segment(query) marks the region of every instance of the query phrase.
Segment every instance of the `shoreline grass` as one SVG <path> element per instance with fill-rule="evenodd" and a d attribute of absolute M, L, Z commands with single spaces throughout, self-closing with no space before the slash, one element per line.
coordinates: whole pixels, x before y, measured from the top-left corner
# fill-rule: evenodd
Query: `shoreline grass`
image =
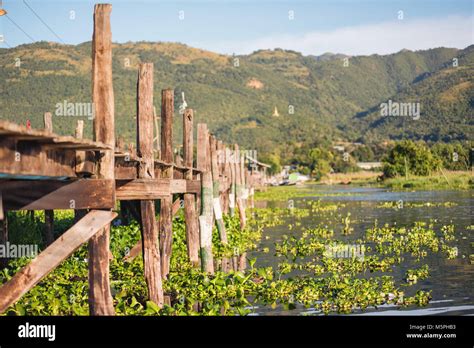
<path fill-rule="evenodd" d="M 440 190 L 465 190 L 474 189 L 474 173 L 470 171 L 443 171 L 437 172 L 429 176 L 416 176 L 388 178 L 381 181 L 377 179 L 383 173 L 379 172 L 362 171 L 354 173 L 343 173 L 331 174 L 322 179 L 318 184 L 327 185 L 341 184 L 361 186 L 372 186 L 397 190 L 421 189 Z"/>

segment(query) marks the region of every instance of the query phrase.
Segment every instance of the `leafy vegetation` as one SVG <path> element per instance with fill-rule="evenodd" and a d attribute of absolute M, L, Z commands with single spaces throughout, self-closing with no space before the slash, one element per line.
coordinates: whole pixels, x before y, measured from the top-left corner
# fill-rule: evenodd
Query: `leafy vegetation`
<path fill-rule="evenodd" d="M 160 309 L 156 304 L 147 300 L 142 260 L 139 256 L 131 262 L 124 262 L 123 258 L 140 237 L 139 226 L 134 222 L 128 226 L 114 225 L 111 231 L 111 249 L 113 256 L 110 265 L 111 287 L 115 308 L 119 315 L 246 315 L 251 313 L 254 305 L 282 306 L 288 309 L 304 306 L 316 313 L 347 313 L 385 304 L 391 304 L 401 307 L 427 304 L 431 297 L 430 291 L 424 289 L 404 290 L 404 286 L 411 287 L 430 275 L 426 265 L 407 270 L 405 281 L 398 283 L 390 273 L 407 258 L 418 263 L 432 253 L 439 253 L 448 258 L 457 258 L 454 225 L 448 225 L 436 230 L 433 223 L 417 222 L 412 227 L 386 226 L 369 228 L 362 239 L 351 240 L 354 220 L 349 213 L 345 215 L 337 214 L 343 203 L 306 200 L 301 196 L 303 206 L 282 208 L 261 208 L 251 211 L 250 227 L 244 231 L 240 230 L 238 219 L 226 217 L 225 221 L 229 238 L 229 246 L 220 243 L 216 229 L 213 234 L 213 251 L 217 260 L 257 248 L 265 229 L 292 221 L 288 228 L 303 227 L 302 236 L 285 237 L 275 244 L 275 253 L 281 260 L 276 267 L 256 267 L 256 259 L 249 259 L 247 270 L 224 273 L 218 270 L 215 275 L 209 275 L 192 267 L 187 258 L 183 215 L 178 215 L 173 222 L 173 249 L 170 275 L 164 283 L 165 292 L 172 302 Z M 9 309 L 6 315 L 88 315 L 87 291 L 88 287 L 87 247 L 83 246 Z M 19 229 L 31 225 L 29 214 L 17 213 L 9 216 L 13 224 L 12 236 L 21 234 Z M 0 272 L 0 283 L 5 282 L 30 260 L 16 259 Z M 313 215 L 326 216 L 331 227 L 324 225 L 302 227 L 303 221 Z M 72 214 L 69 210 L 57 214 L 58 226 L 64 229 L 71 224 Z M 295 198 L 290 192 L 277 189 L 275 198 Z M 41 216 L 37 216 L 37 226 L 33 235 L 41 232 Z"/>

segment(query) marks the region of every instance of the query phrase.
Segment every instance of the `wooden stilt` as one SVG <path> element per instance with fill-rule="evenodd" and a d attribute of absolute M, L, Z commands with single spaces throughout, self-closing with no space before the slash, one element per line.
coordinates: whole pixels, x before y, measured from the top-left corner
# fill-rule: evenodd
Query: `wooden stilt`
<path fill-rule="evenodd" d="M 45 219 L 44 234 L 43 233 L 44 238 L 44 242 L 46 246 L 50 245 L 54 240 L 54 210 L 44 210 Z M 53 126 L 52 115 L 49 111 L 44 114 L 44 129 L 52 134 L 53 131 Z M 34 211 L 33 212 L 34 215 Z"/>
<path fill-rule="evenodd" d="M 162 266 L 162 277 L 166 279 L 169 271 L 172 247 L 172 194 L 168 197 L 164 198 L 160 201 L 160 218 L 159 222 L 160 230 L 160 246 Z M 170 89 L 162 90 L 161 126 L 161 160 L 169 163 L 173 162 L 172 143 L 172 127 L 174 108 L 174 91 Z M 162 170 L 161 175 L 162 178 L 173 178 L 173 167 L 169 167 Z"/>
<path fill-rule="evenodd" d="M 213 189 L 213 210 L 217 228 L 220 238 L 222 245 L 228 245 L 227 235 L 224 223 L 220 195 L 220 184 L 219 169 L 217 149 L 217 142 L 215 137 L 211 135 L 210 140 L 211 168 L 212 175 Z M 222 260 L 222 270 L 227 273 L 227 268 L 228 260 L 224 257 Z"/>
<path fill-rule="evenodd" d="M 0 220 L 0 245 L 6 245 L 9 239 L 8 234 L 8 221 L 7 214 L 5 213 L 2 220 Z M 0 258 L 0 268 L 6 267 L 8 264 L 8 258 L 5 257 L 3 258 L 4 257 Z"/>
<path fill-rule="evenodd" d="M 239 150 L 239 146 L 235 143 L 235 157 L 236 161 L 235 165 L 236 189 L 236 201 L 239 214 L 241 230 L 244 230 L 246 226 L 246 221 L 245 208 L 243 196 L 244 190 L 244 184 L 242 179 L 243 177 L 242 173 L 243 167 L 241 161 L 242 161 L 242 157 Z"/>
<path fill-rule="evenodd" d="M 142 251 L 142 240 L 140 239 L 123 259 L 126 262 L 130 262 L 139 255 Z M 173 217 L 176 215 L 180 208 L 181 204 L 181 203 L 180 199 L 176 199 L 172 206 L 172 213 Z M 131 202 L 137 202 L 135 201 L 123 201 L 120 203 Z M 138 218 L 139 222 L 140 218 Z"/>
<path fill-rule="evenodd" d="M 230 149 L 227 149 L 228 156 L 230 164 L 231 181 L 230 185 L 229 202 L 229 208 L 230 214 L 232 217 L 235 215 L 236 197 L 236 170 L 237 166 L 236 161 L 235 151 L 231 151 Z"/>
<path fill-rule="evenodd" d="M 95 109 L 94 127 L 94 140 L 102 142 L 115 148 L 114 132 L 114 98 L 112 78 L 112 53 L 110 19 L 110 15 L 112 7 L 110 4 L 96 4 L 94 11 L 94 26 L 92 46 L 92 96 Z M 89 306 L 91 315 L 114 315 L 114 311 L 109 279 L 109 247 L 110 223 L 104 226 L 102 230 L 94 235 L 89 242 Z M 101 159 L 97 175 L 102 179 L 114 179 L 114 151 L 106 151 Z"/>
<path fill-rule="evenodd" d="M 54 240 L 54 210 L 46 210 L 44 211 L 45 215 L 45 225 L 44 236 L 45 240 L 44 241 L 46 246 L 50 245 Z"/>
<path fill-rule="evenodd" d="M 198 220 L 196 210 L 196 199 L 194 194 L 184 193 L 184 207 L 186 230 L 187 251 L 191 263 L 195 266 L 199 266 L 199 235 Z M 193 118 L 194 118 L 192 109 L 186 109 L 183 116 L 183 145 L 184 165 L 188 167 L 193 167 Z M 192 181 L 193 175 L 192 170 L 188 170 L 185 174 L 185 178 Z"/>
<path fill-rule="evenodd" d="M 198 124 L 198 131 L 197 166 L 201 171 L 201 183 L 202 187 L 201 192 L 201 213 L 199 217 L 200 237 L 201 263 L 203 271 L 210 273 L 214 273 L 214 268 L 212 250 L 212 178 L 210 158 L 210 152 L 209 133 L 205 124 Z"/>
<path fill-rule="evenodd" d="M 142 161 L 139 166 L 138 177 L 142 179 L 151 179 L 155 177 L 154 167 L 153 144 L 153 63 L 144 63 L 139 66 L 137 93 L 137 153 Z M 161 307 L 164 300 L 161 272 L 161 261 L 159 247 L 157 223 L 155 217 L 155 202 L 152 200 L 142 200 L 140 203 L 140 213 L 141 217 L 140 221 L 142 237 L 142 248 L 144 264 L 144 274 L 148 290 L 149 299 Z"/>

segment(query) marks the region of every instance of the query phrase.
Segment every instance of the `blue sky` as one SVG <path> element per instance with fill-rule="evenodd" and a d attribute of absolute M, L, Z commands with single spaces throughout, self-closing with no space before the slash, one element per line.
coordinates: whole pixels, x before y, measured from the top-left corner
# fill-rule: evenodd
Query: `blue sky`
<path fill-rule="evenodd" d="M 285 48 L 309 54 L 321 54 L 328 51 L 350 54 L 384 54 L 396 52 L 403 48 L 416 50 L 442 46 L 463 48 L 473 43 L 473 0 L 376 0 L 272 1 L 240 0 L 226 1 L 196 0 L 168 1 L 152 0 L 132 1 L 118 0 L 109 2 L 113 4 L 112 17 L 113 42 L 142 41 L 159 41 L 180 42 L 188 45 L 226 54 L 246 54 L 258 49 Z M 93 6 L 98 1 L 70 1 L 26 0 L 27 4 L 40 16 L 66 44 L 77 44 L 91 39 Z M 8 11 L 8 17 L 0 17 L 0 31 L 6 42 L 0 43 L 0 47 L 14 46 L 33 41 L 14 25 L 13 20 L 34 40 L 60 41 L 28 8 L 22 0 L 3 0 L 3 8 Z M 290 20 L 290 10 L 295 15 Z M 398 17 L 403 10 L 403 20 Z"/>

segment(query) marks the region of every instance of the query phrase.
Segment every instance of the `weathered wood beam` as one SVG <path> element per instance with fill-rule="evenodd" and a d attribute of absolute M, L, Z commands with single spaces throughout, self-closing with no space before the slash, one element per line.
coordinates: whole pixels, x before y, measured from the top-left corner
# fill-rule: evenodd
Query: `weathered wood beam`
<path fill-rule="evenodd" d="M 195 194 L 199 192 L 200 188 L 200 180 L 168 179 L 138 179 L 134 180 L 116 180 L 116 196 L 117 200 L 142 200 L 151 199 L 153 200 L 165 198 L 173 194 L 186 193 L 191 193 Z"/>
<path fill-rule="evenodd" d="M 28 176 L 37 177 L 75 177 L 76 175 L 74 168 L 75 154 L 75 150 L 51 151 L 45 151 L 41 144 L 37 143 L 33 143 L 17 142 L 13 139 L 0 137 L 0 173 L 9 175 L 12 177 L 24 177 Z"/>
<path fill-rule="evenodd" d="M 116 217 L 116 213 L 109 211 L 99 211 L 95 210 L 90 212 L 76 224 L 68 230 L 8 281 L 0 287 L 0 313 L 3 313 L 8 307 L 12 305 L 41 280 L 58 266 L 69 256 L 83 244 L 98 233 Z"/>
<path fill-rule="evenodd" d="M 113 191 L 114 184 L 112 180 L 90 179 L 80 179 L 71 181 L 43 180 L 11 180 L 0 184 L 0 190 L 2 190 L 4 195 L 4 204 L 6 210 L 35 210 L 58 209 L 86 209 L 111 208 L 115 205 L 110 195 Z"/>
<path fill-rule="evenodd" d="M 114 190 L 114 180 L 92 179 L 80 179 L 71 181 L 47 180 L 13 180 L 0 183 L 0 191 L 2 191 L 4 207 L 7 210 L 39 210 L 62 209 L 91 209 L 114 208 L 114 202 L 113 198 Z"/>
<path fill-rule="evenodd" d="M 109 179 L 114 180 L 114 151 L 115 146 L 114 107 L 114 98 L 112 74 L 112 38 L 110 22 L 110 14 L 113 7 L 109 4 L 96 4 L 94 11 L 94 25 L 92 45 L 92 98 L 95 109 L 93 125 L 94 140 L 102 142 L 111 147 L 112 151 L 106 151 L 100 161 L 97 176 L 102 179 Z M 106 224 L 89 242 L 89 306 L 91 315 L 115 315 L 110 289 L 109 272 L 109 246 L 110 224 Z M 111 198 L 115 201 L 115 191 Z"/>

